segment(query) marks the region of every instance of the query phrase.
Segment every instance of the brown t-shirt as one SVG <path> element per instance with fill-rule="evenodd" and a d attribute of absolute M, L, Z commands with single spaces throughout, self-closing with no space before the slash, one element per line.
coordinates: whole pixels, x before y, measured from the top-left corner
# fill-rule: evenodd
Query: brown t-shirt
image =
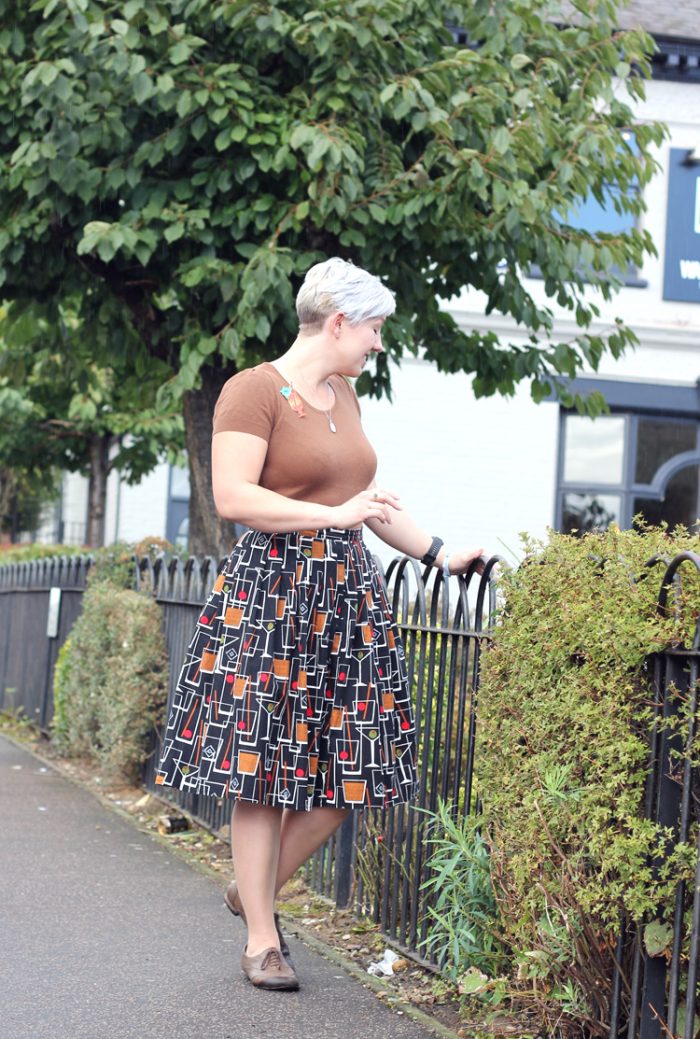
<path fill-rule="evenodd" d="M 261 486 L 290 498 L 331 506 L 341 504 L 370 485 L 376 473 L 376 455 L 361 426 L 359 404 L 353 389 L 342 376 L 332 375 L 329 380 L 336 397 L 331 416 L 337 432 L 331 431 L 327 413 L 314 408 L 302 399 L 304 414 L 301 418 L 281 391 L 288 383 L 272 364 L 266 362 L 235 375 L 224 385 L 214 411 L 213 432 L 233 431 L 253 434 L 267 440 L 268 448 L 259 482 Z"/>

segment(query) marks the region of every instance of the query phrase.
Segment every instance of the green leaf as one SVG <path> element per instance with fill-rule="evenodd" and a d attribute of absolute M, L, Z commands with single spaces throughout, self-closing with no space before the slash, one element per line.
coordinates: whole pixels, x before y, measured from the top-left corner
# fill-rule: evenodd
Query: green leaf
<path fill-rule="evenodd" d="M 320 132 L 315 138 L 312 145 L 307 154 L 307 162 L 310 169 L 315 170 L 320 169 L 323 158 L 330 148 L 330 140 Z"/>
<path fill-rule="evenodd" d="M 181 41 L 171 47 L 168 55 L 170 62 L 174 65 L 178 65 L 188 61 L 192 52 L 190 47 L 185 42 Z"/>
<path fill-rule="evenodd" d="M 169 243 L 171 243 L 183 237 L 185 230 L 183 221 L 169 225 L 163 232 L 165 240 Z"/>
<path fill-rule="evenodd" d="M 199 339 L 197 343 L 197 350 L 200 355 L 205 357 L 214 353 L 217 349 L 218 343 L 214 336 Z"/>
<path fill-rule="evenodd" d="M 686 1032 L 686 1022 L 688 1014 L 688 1006 L 686 1001 L 679 1003 L 676 1024 L 676 1035 L 683 1036 Z M 691 1035 L 696 1039 L 700 1032 L 700 1017 L 697 1013 L 693 1013 L 693 1022 Z"/>
<path fill-rule="evenodd" d="M 466 995 L 474 995 L 484 991 L 488 984 L 489 978 L 475 967 L 471 967 L 459 978 L 459 989 L 461 994 Z"/>
<path fill-rule="evenodd" d="M 643 938 L 645 948 L 648 955 L 652 957 L 664 956 L 670 949 L 673 939 L 673 930 L 672 926 L 657 920 L 647 924 L 644 929 Z"/>
<path fill-rule="evenodd" d="M 150 77 L 146 72 L 141 72 L 136 78 L 133 85 L 134 93 L 137 102 L 141 104 L 153 94 L 154 89 L 153 82 Z"/>
<path fill-rule="evenodd" d="M 511 57 L 510 64 L 513 69 L 517 70 L 521 69 L 527 65 L 530 64 L 532 59 L 527 55 L 523 53 L 516 53 Z"/>
<path fill-rule="evenodd" d="M 295 149 L 300 148 L 312 138 L 313 134 L 312 130 L 308 126 L 301 124 L 296 126 L 289 139 L 290 146 Z"/>
<path fill-rule="evenodd" d="M 492 142 L 496 153 L 503 154 L 510 148 L 510 134 L 507 128 L 502 126 L 497 129 L 493 136 Z"/>

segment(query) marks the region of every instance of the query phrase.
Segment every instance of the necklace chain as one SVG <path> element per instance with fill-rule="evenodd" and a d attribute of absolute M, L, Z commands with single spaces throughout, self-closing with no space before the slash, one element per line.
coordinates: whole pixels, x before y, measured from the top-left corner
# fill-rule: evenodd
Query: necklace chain
<path fill-rule="evenodd" d="M 331 385 L 329 380 L 325 380 L 325 384 L 333 401 L 328 409 L 321 408 L 316 410 L 321 410 L 326 416 L 329 426 L 330 431 L 333 433 L 337 433 L 337 428 L 332 417 L 332 411 L 335 401 L 335 393 Z M 294 389 L 294 383 L 292 379 L 289 380 L 289 385 L 292 390 Z"/>

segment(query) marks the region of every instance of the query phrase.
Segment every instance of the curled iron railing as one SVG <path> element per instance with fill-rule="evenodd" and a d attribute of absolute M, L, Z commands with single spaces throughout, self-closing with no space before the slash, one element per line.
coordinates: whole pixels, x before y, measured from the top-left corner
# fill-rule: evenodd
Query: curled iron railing
<path fill-rule="evenodd" d="M 450 801 L 456 814 L 474 810 L 473 781 L 476 700 L 481 646 L 493 629 L 497 605 L 496 566 L 503 561 L 494 556 L 480 575 L 475 562 L 464 576 L 446 581 L 440 570 L 428 568 L 423 572 L 412 559 L 395 559 L 387 569 L 386 580 L 394 614 L 405 647 L 408 678 L 414 699 L 417 737 L 418 792 L 414 804 L 351 814 L 328 845 L 321 849 L 307 868 L 307 877 L 317 890 L 373 919 L 396 946 L 427 962 L 424 953 L 429 917 L 424 884 L 428 877 L 425 835 L 430 813 L 437 809 L 439 800 Z"/>

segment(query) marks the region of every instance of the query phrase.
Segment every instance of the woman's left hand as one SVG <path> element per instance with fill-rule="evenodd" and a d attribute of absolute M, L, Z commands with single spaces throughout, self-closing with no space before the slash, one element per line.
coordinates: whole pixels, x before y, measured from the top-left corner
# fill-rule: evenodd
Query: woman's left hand
<path fill-rule="evenodd" d="M 469 568 L 474 560 L 479 560 L 475 571 L 480 574 L 483 573 L 486 561 L 484 557 L 484 549 L 480 547 L 476 549 L 464 550 L 460 550 L 453 552 L 449 552 L 448 566 L 451 575 L 456 575 L 465 573 Z"/>

